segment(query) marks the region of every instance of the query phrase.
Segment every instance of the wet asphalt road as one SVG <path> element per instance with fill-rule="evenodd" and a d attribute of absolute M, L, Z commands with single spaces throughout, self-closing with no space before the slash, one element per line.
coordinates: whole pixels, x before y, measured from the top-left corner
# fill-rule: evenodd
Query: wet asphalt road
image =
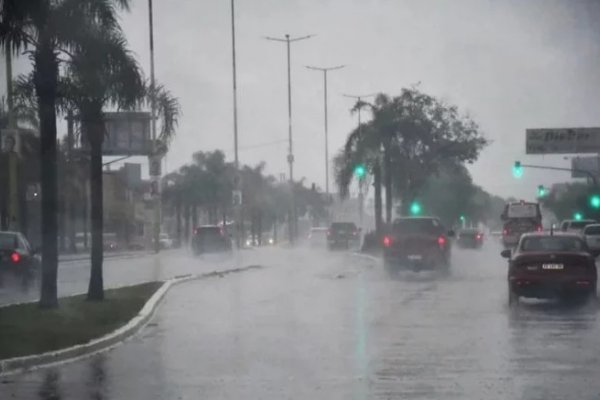
<path fill-rule="evenodd" d="M 526 302 L 511 310 L 506 306 L 506 263 L 498 256 L 499 248 L 489 242 L 482 251 L 454 251 L 451 275 L 441 276 L 431 273 L 408 273 L 392 279 L 384 273 L 380 263 L 341 252 L 270 249 L 246 256 L 245 263 L 259 262 L 269 268 L 184 284 L 171 291 L 152 322 L 137 335 L 111 351 L 65 365 L 2 378 L 0 399 L 395 399 L 600 399 L 600 330 L 597 304 L 566 306 L 551 302 Z"/>

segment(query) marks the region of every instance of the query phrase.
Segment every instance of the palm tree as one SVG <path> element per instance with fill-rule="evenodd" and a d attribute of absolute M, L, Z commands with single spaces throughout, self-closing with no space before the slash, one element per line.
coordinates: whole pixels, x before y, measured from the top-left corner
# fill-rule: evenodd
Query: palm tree
<path fill-rule="evenodd" d="M 67 73 L 63 83 L 65 99 L 73 104 L 80 114 L 82 133 L 90 148 L 90 167 L 91 233 L 91 272 L 88 293 L 88 300 L 100 300 L 104 298 L 102 266 L 103 260 L 103 202 L 102 147 L 106 133 L 103 110 L 107 107 L 133 108 L 144 95 L 144 84 L 137 62 L 127 48 L 127 42 L 120 29 L 106 30 L 96 25 L 90 25 L 87 32 L 81 38 L 66 69 Z"/>
<path fill-rule="evenodd" d="M 118 26 L 116 8 L 127 8 L 129 0 L 3 0 L 0 4 L 0 45 L 8 51 L 18 52 L 23 49 L 27 50 L 33 65 L 33 73 L 40 125 L 41 146 L 41 184 L 43 200 L 42 205 L 42 274 L 40 307 L 57 307 L 57 269 L 58 263 L 57 240 L 57 153 L 56 104 L 58 93 L 59 67 L 61 56 L 67 56 L 76 46 L 81 33 L 86 31 L 92 20 L 102 29 L 111 30 Z"/>
<path fill-rule="evenodd" d="M 383 158 L 381 150 L 382 146 L 381 136 L 372 122 L 362 124 L 362 125 L 351 132 L 346 141 L 344 147 L 336 157 L 334 162 L 336 173 L 336 181 L 342 198 L 348 197 L 349 192 L 349 188 L 355 173 L 355 169 L 357 165 L 364 165 L 370 172 L 373 176 L 373 180 L 375 203 L 375 223 L 376 231 L 379 236 L 382 232 L 382 175 L 381 166 Z M 354 109 L 359 106 L 358 102 Z"/>

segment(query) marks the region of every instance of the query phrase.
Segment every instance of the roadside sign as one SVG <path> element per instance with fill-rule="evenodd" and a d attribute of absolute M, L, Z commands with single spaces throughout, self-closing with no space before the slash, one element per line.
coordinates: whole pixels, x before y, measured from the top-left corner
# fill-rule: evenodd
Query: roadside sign
<path fill-rule="evenodd" d="M 150 138 L 150 124 L 151 118 L 149 112 L 106 112 L 104 114 L 106 135 L 102 147 L 102 154 L 105 156 L 145 156 L 151 154 L 152 150 L 152 142 Z M 84 148 L 89 148 L 89 142 L 85 139 L 86 133 L 82 128 L 82 144 Z M 79 117 L 75 117 L 75 121 L 80 123 Z"/>
<path fill-rule="evenodd" d="M 162 167 L 161 158 L 158 156 L 152 156 L 150 157 L 149 158 L 149 174 L 152 178 L 153 177 L 161 176 L 161 165 Z"/>
<path fill-rule="evenodd" d="M 232 194 L 233 204 L 234 206 L 238 206 L 242 205 L 242 194 L 241 190 L 233 190 Z"/>
<path fill-rule="evenodd" d="M 589 174 L 585 174 L 586 171 L 596 176 L 600 175 L 600 156 L 588 156 L 586 157 L 576 157 L 571 159 L 572 178 L 589 178 Z"/>
<path fill-rule="evenodd" d="M 600 153 L 600 128 L 593 127 L 591 128 L 553 128 L 531 129 L 526 129 L 526 154 L 565 154 L 588 153 Z"/>

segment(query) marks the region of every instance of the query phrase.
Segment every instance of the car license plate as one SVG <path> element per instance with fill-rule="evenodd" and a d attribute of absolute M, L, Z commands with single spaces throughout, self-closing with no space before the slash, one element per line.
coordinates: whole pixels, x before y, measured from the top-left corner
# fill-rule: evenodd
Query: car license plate
<path fill-rule="evenodd" d="M 422 255 L 408 255 L 408 257 L 407 258 L 412 261 L 421 261 L 422 259 Z"/>
<path fill-rule="evenodd" d="M 542 269 L 549 270 L 560 270 L 564 269 L 564 265 L 562 264 L 543 264 L 542 267 Z"/>

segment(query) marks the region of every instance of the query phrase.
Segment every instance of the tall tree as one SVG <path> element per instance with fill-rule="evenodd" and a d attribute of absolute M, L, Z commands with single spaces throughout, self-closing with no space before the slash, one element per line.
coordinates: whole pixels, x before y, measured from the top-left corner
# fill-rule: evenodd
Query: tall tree
<path fill-rule="evenodd" d="M 63 83 L 65 99 L 73 104 L 80 114 L 81 125 L 84 142 L 89 143 L 90 153 L 90 167 L 91 231 L 91 272 L 88 291 L 88 300 L 102 300 L 104 296 L 102 265 L 103 261 L 103 187 L 102 164 L 102 145 L 106 135 L 104 109 L 108 107 L 117 107 L 121 109 L 129 109 L 134 107 L 144 95 L 144 84 L 137 62 L 128 49 L 126 40 L 118 26 L 109 31 L 91 23 L 87 30 L 81 37 L 66 68 L 66 76 Z"/>
<path fill-rule="evenodd" d="M 57 298 L 57 267 L 58 263 L 57 240 L 57 154 L 56 103 L 58 92 L 59 64 L 62 56 L 67 56 L 75 48 L 77 41 L 92 21 L 103 29 L 111 30 L 118 25 L 116 8 L 127 8 L 128 0 L 3 0 L 0 4 L 0 45 L 8 50 L 16 53 L 23 49 L 27 50 L 33 65 L 33 75 L 38 106 L 41 140 L 41 184 L 43 200 L 42 205 L 42 275 L 40 307 L 56 307 L 58 303 Z"/>

